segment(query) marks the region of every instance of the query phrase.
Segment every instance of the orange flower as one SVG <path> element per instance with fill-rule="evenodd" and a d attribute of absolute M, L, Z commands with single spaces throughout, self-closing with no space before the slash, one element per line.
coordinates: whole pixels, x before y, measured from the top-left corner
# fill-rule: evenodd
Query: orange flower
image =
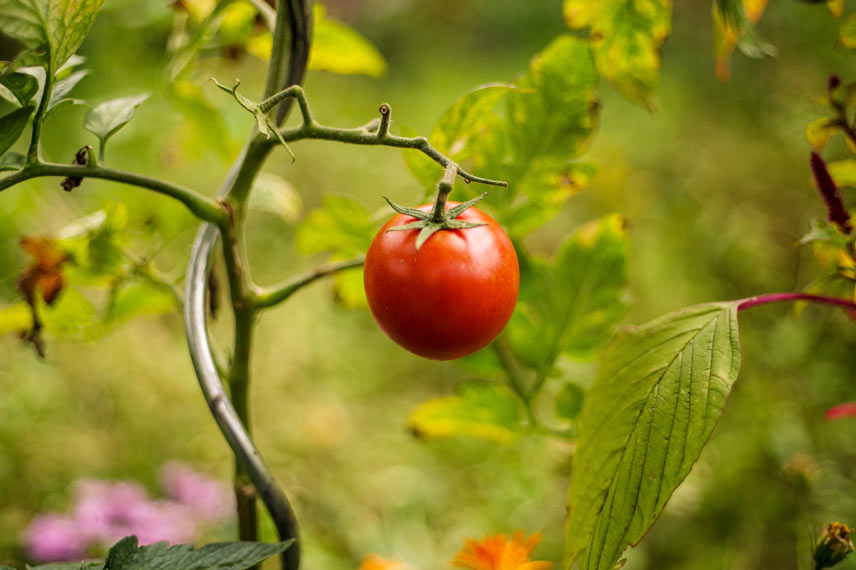
<path fill-rule="evenodd" d="M 478 541 L 474 540 L 468 540 L 465 545 L 452 562 L 456 566 L 470 570 L 548 570 L 553 564 L 545 561 L 530 561 L 530 554 L 541 539 L 541 533 L 535 533 L 528 538 L 524 538 L 523 531 L 517 531 L 510 540 L 507 535 L 503 534 L 488 536 Z"/>
<path fill-rule="evenodd" d="M 400 560 L 395 560 L 387 559 L 373 553 L 371 554 L 367 554 L 363 559 L 358 570 L 404 570 L 408 568 L 407 564 Z"/>

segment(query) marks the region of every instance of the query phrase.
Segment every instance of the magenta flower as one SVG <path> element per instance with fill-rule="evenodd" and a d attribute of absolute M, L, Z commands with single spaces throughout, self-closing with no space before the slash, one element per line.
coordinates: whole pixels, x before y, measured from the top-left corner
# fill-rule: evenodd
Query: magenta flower
<path fill-rule="evenodd" d="M 189 467 L 179 463 L 169 463 L 161 471 L 162 484 L 169 499 L 154 501 L 140 484 L 133 482 L 108 482 L 96 480 L 82 480 L 75 483 L 74 502 L 70 516 L 54 513 L 39 515 L 31 524 L 24 536 L 27 551 L 32 559 L 39 562 L 68 561 L 82 560 L 87 554 L 102 552 L 125 536 L 136 535 L 141 545 L 164 541 L 174 544 L 194 542 L 202 525 L 227 518 L 233 510 L 234 500 L 227 486 L 220 482 L 198 474 Z"/>
<path fill-rule="evenodd" d="M 86 540 L 77 524 L 71 517 L 53 513 L 38 515 L 25 532 L 24 540 L 27 553 L 34 560 L 45 562 L 76 560 L 85 558 Z"/>
<path fill-rule="evenodd" d="M 167 496 L 171 499 L 189 508 L 201 519 L 207 521 L 215 521 L 223 519 L 234 511 L 234 498 L 226 485 L 219 481 L 201 475 L 188 466 L 177 462 L 169 462 L 161 469 L 161 484 Z"/>

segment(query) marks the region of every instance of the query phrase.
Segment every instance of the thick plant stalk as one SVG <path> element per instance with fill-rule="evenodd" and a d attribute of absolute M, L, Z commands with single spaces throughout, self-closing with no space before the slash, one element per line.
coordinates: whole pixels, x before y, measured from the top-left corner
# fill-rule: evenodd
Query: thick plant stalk
<path fill-rule="evenodd" d="M 288 501 L 268 469 L 234 408 L 220 379 L 212 354 L 206 323 L 206 288 L 210 257 L 218 236 L 218 229 L 210 224 L 203 224 L 198 233 L 193 248 L 187 276 L 186 297 L 184 316 L 187 337 L 194 368 L 201 388 L 212 414 L 239 463 L 246 472 L 273 519 L 281 540 L 295 539 L 295 543 L 282 555 L 282 570 L 296 570 L 299 565 L 300 550 L 296 517 Z"/>
<path fill-rule="evenodd" d="M 206 223 L 201 226 L 194 244 L 186 281 L 185 325 L 190 351 L 197 377 L 212 414 L 234 453 L 237 463 L 249 479 L 271 516 L 281 540 L 295 539 L 294 544 L 282 554 L 282 570 L 298 570 L 300 550 L 297 520 L 289 502 L 265 464 L 249 435 L 249 420 L 246 402 L 249 377 L 248 360 L 236 373 L 244 379 L 239 386 L 232 382 L 232 389 L 242 393 L 233 395 L 237 402 L 243 402 L 243 419 L 230 399 L 217 371 L 208 336 L 206 321 L 206 292 L 211 254 L 218 237 L 218 228 Z M 247 294 L 248 278 L 240 266 L 243 210 L 252 182 L 270 150 L 258 144 L 258 136 L 254 131 L 246 148 L 236 161 L 220 191 L 224 206 L 231 208 L 230 226 L 219 228 L 223 238 L 229 240 L 224 245 L 224 252 L 229 268 L 231 294 L 236 316 L 236 335 L 241 334 L 237 319 L 246 312 L 248 327 L 252 327 L 253 308 L 243 306 L 249 299 Z M 279 0 L 274 32 L 274 48 L 264 97 L 272 95 L 279 83 L 283 87 L 301 84 L 305 72 L 311 35 L 312 0 Z M 253 495 L 239 495 L 235 496 L 245 511 L 239 510 L 240 524 L 256 525 Z M 288 99 L 280 106 L 278 117 L 280 123 L 290 107 Z M 287 60 L 284 61 L 284 44 L 287 37 L 291 40 Z M 234 362 L 229 381 L 236 372 Z"/>

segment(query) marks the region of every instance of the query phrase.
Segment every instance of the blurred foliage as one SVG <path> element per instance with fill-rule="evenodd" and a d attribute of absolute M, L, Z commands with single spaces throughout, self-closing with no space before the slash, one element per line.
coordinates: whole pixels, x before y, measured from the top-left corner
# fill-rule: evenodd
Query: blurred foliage
<path fill-rule="evenodd" d="M 340 0 L 328 4 L 329 19 L 347 23 L 375 44 L 386 59 L 388 73 L 380 79 L 310 74 L 306 88 L 318 119 L 331 124 L 364 124 L 382 100 L 393 107 L 393 130 L 407 125 L 424 134 L 453 102 L 475 85 L 502 82 L 516 86 L 487 88 L 480 103 L 492 110 L 485 128 L 505 132 L 506 123 L 519 125 L 540 98 L 529 91 L 547 73 L 585 80 L 562 88 L 576 112 L 468 156 L 476 172 L 518 182 L 519 194 L 495 189 L 486 201 L 532 257 L 554 258 L 570 229 L 618 210 L 629 223 L 629 283 L 635 303 L 629 321 L 640 322 L 685 304 L 803 288 L 821 275 L 812 250 L 792 248 L 825 208 L 810 183 L 804 127 L 828 106 L 811 103 L 832 71 L 851 81 L 852 54 L 835 47 L 847 44 L 852 14 L 837 22 L 823 6 L 776 2 L 750 24 L 780 51 L 776 62 L 733 58 L 727 85 L 714 80 L 709 2 L 691 1 L 676 7 L 671 38 L 664 44 L 656 115 L 647 113 L 584 73 L 567 73 L 566 64 L 590 70 L 600 62 L 581 57 L 551 59 L 550 54 L 581 56 L 583 40 L 564 36 L 531 62 L 563 29 L 562 2 Z M 265 317 L 257 337 L 253 399 L 259 445 L 297 504 L 309 558 L 320 567 L 353 568 L 368 550 L 400 556 L 425 568 L 444 565 L 466 537 L 523 528 L 546 533 L 538 558 L 561 560 L 570 443 L 520 435 L 513 446 L 462 439 L 416 440 L 404 430 L 410 409 L 429 398 L 480 399 L 467 391 L 449 397 L 452 385 L 472 375 L 451 364 L 427 363 L 403 353 L 382 336 L 365 311 L 349 312 L 330 302 L 329 286 L 321 283 Z M 68 197 L 53 179 L 40 179 L 3 192 L 0 201 L 0 295 L 14 322 L 24 323 L 16 282 L 31 262 L 18 244 L 22 235 L 70 239 L 78 284 L 66 288 L 49 311 L 66 311 L 56 322 L 79 340 L 48 339 L 44 362 L 11 334 L 0 339 L 0 494 L 0 563 L 21 564 L 18 533 L 37 512 L 66 505 L 73 480 L 85 476 L 133 478 L 153 487 L 156 467 L 177 457 L 225 479 L 231 474 L 230 459 L 195 385 L 178 317 L 166 301 L 148 312 L 133 304 L 135 287 L 155 287 L 138 270 L 153 267 L 171 283 L 180 280 L 195 222 L 182 208 L 159 196 L 90 179 Z M 796 320 L 773 306 L 740 319 L 745 364 L 718 429 L 698 463 L 641 546 L 629 552 L 627 568 L 802 568 L 812 549 L 810 533 L 831 520 L 856 521 L 854 419 L 824 422 L 822 413 L 834 404 L 854 399 L 852 321 L 828 309 L 806 308 Z M 134 122 L 111 139 L 111 160 L 125 169 L 158 174 L 212 195 L 247 127 L 247 114 L 197 79 L 240 76 L 247 93 L 260 92 L 264 63 L 214 43 L 193 53 L 191 71 L 164 87 L 164 51 L 178 45 L 175 13 L 165 4 L 117 0 L 106 4 L 82 50 L 91 71 L 75 87 L 75 97 L 99 102 L 153 90 Z M 423 200 L 430 176 L 413 181 L 397 151 L 295 143 L 296 164 L 280 150 L 270 163 L 275 206 L 256 208 L 249 223 L 250 255 L 257 280 L 268 284 L 315 265 L 316 259 L 296 254 L 363 245 L 364 236 L 387 215 L 380 194 L 406 204 Z M 556 427 L 567 426 L 569 380 L 587 389 L 594 375 L 590 363 L 566 352 L 557 356 L 536 409 Z M 79 105 L 62 105 L 45 128 L 45 155 L 69 163 L 79 148 L 97 140 L 81 129 L 87 110 Z M 363 226 L 356 237 L 325 231 L 321 196 L 345 196 L 360 203 Z M 151 317 L 98 332 L 105 337 L 91 344 L 72 316 L 103 315 L 109 306 L 120 315 L 147 312 Z M 563 144 L 563 158 L 586 146 L 586 164 L 551 161 L 533 167 L 521 151 L 532 143 Z M 526 185 L 554 188 L 549 224 L 525 223 Z M 824 152 L 847 205 L 854 204 L 843 161 L 852 160 L 841 137 L 831 137 Z M 123 224 L 83 222 L 78 233 L 61 230 L 118 198 L 128 207 Z M 19 77 L 0 111 L 6 118 L 29 101 L 32 81 Z M 250 29 L 234 16 L 217 31 L 230 41 Z M 721 11 L 726 27 L 738 42 L 753 30 Z M 128 279 L 105 285 L 98 268 L 119 268 Z M 489 353 L 468 364 L 489 374 L 496 368 Z M 0 38 L 0 59 L 12 60 L 19 46 Z M 217 338 L 227 338 L 228 316 L 213 325 Z M 550 404 L 557 392 L 563 405 L 555 419 Z M 446 130 L 450 153 L 457 138 L 451 126 Z M 590 187 L 571 200 L 582 180 Z M 836 256 L 828 271 L 843 272 Z"/>

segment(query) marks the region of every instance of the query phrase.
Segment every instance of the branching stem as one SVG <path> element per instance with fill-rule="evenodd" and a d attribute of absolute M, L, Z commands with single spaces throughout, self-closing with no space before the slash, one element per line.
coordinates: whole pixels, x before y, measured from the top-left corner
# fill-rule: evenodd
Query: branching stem
<path fill-rule="evenodd" d="M 259 290 L 253 297 L 253 306 L 258 309 L 270 307 L 282 302 L 287 299 L 301 288 L 319 279 L 345 270 L 362 266 L 365 261 L 363 255 L 350 260 L 323 265 L 305 274 L 287 280 L 279 285 Z"/>
<path fill-rule="evenodd" d="M 29 179 L 54 176 L 63 177 L 100 178 L 148 189 L 173 198 L 182 203 L 199 219 L 222 226 L 226 219 L 225 213 L 215 201 L 196 192 L 173 183 L 143 175 L 91 165 L 69 165 L 39 162 L 27 166 L 0 180 L 0 192 Z"/>

